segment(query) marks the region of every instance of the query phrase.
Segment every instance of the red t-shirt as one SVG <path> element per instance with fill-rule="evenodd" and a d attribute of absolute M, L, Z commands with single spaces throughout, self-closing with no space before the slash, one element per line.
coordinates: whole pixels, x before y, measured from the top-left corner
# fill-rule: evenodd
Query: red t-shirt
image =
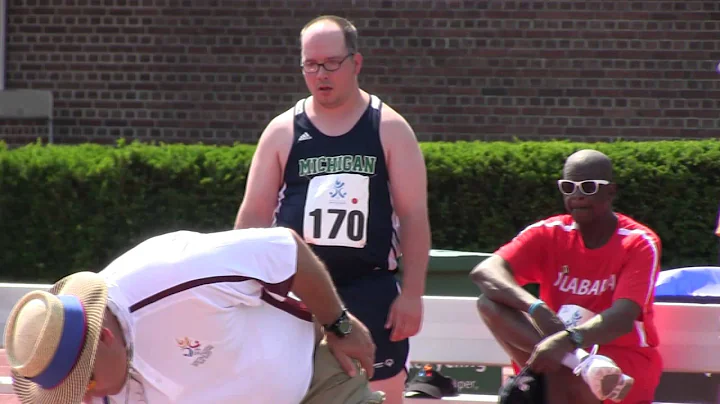
<path fill-rule="evenodd" d="M 540 285 L 540 298 L 552 309 L 557 312 L 562 305 L 577 305 L 598 314 L 609 308 L 615 300 L 623 298 L 636 302 L 642 309 L 640 317 L 636 319 L 634 330 L 614 340 L 610 345 L 629 347 L 655 347 L 659 342 L 653 319 L 654 286 L 660 269 L 661 243 L 659 237 L 647 227 L 624 215 L 616 213 L 618 220 L 617 231 L 605 245 L 596 249 L 587 249 L 576 225 L 570 215 L 558 215 L 538 222 L 521 231 L 513 240 L 499 249 L 496 253 L 509 262 L 516 280 L 521 285 L 532 283 Z"/>

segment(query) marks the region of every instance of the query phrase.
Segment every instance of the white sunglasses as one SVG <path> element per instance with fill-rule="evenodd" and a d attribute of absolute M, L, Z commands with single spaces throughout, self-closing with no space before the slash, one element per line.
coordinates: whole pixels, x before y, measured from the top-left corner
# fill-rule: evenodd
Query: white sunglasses
<path fill-rule="evenodd" d="M 601 185 L 608 185 L 610 181 L 604 180 L 586 180 L 582 181 L 558 180 L 558 186 L 561 192 L 565 195 L 573 195 L 579 187 L 581 193 L 588 196 L 593 195 L 597 193 Z"/>

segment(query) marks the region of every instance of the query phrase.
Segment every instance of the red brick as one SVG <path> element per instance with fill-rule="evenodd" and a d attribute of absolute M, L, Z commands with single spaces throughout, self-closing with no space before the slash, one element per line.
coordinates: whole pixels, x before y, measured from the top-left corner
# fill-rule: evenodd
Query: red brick
<path fill-rule="evenodd" d="M 271 116 L 281 112 L 306 93 L 299 67 L 298 30 L 320 10 L 348 17 L 358 25 L 365 62 L 360 81 L 365 89 L 382 97 L 408 118 L 421 139 L 447 140 L 561 136 L 571 138 L 713 136 L 711 122 L 720 116 L 720 81 L 714 65 L 720 58 L 716 37 L 719 6 L 709 2 L 607 0 L 602 2 L 554 1 L 472 2 L 455 0 L 415 1 L 358 0 L 349 5 L 330 0 L 320 0 L 313 9 L 288 0 L 244 1 L 186 8 L 179 2 L 128 0 L 107 3 L 84 0 L 53 0 L 9 6 L 7 88 L 47 88 L 55 91 L 56 139 L 61 142 L 97 141 L 105 143 L 124 133 L 139 138 L 202 142 L 255 141 Z M 30 125 L 26 131 L 12 132 L 23 125 L 15 123 L 11 130 L 3 128 L 0 138 L 17 142 L 26 140 L 39 131 Z"/>

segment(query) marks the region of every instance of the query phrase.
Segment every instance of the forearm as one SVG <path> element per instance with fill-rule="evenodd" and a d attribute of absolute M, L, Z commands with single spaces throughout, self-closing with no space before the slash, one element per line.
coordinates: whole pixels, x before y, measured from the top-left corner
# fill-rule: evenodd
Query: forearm
<path fill-rule="evenodd" d="M 601 345 L 609 343 L 618 338 L 632 331 L 634 324 L 634 319 L 637 317 L 633 313 L 614 306 L 609 309 L 593 317 L 583 324 L 575 328 L 583 336 L 583 345 L 587 346 L 591 346 L 596 344 Z"/>
<path fill-rule="evenodd" d="M 485 285 L 486 294 L 488 298 L 496 302 L 523 312 L 528 312 L 529 308 L 537 299 L 537 298 L 518 285 L 507 281 L 503 279 L 493 279 L 488 281 Z"/>
<path fill-rule="evenodd" d="M 547 305 L 543 304 L 532 311 L 531 319 L 532 318 L 543 337 L 551 335 L 566 329 L 566 327 L 562 320 L 558 317 L 556 313 L 550 309 Z"/>
<path fill-rule="evenodd" d="M 422 296 L 425 292 L 427 270 L 431 245 L 430 227 L 425 215 L 418 214 L 416 217 L 409 217 L 400 221 L 400 246 L 402 253 L 402 267 L 403 271 L 402 286 L 402 293 L 411 296 Z"/>
<path fill-rule="evenodd" d="M 471 279 L 478 287 L 483 295 L 492 301 L 520 311 L 527 312 L 530 306 L 538 299 L 517 284 L 510 271 L 500 265 L 501 257 L 493 256 L 484 261 L 471 272 Z"/>
<path fill-rule="evenodd" d="M 298 243 L 298 259 L 297 270 L 293 282 L 292 291 L 298 296 L 320 324 L 325 325 L 330 324 L 339 318 L 342 311 L 343 305 L 330 276 L 322 262 L 312 252 L 307 245 L 301 242 L 296 235 L 296 240 Z"/>

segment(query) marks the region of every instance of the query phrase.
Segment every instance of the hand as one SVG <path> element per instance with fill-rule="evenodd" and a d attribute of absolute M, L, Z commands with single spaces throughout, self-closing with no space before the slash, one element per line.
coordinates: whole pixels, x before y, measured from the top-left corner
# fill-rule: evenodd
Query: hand
<path fill-rule="evenodd" d="M 423 309 L 422 296 L 407 296 L 402 293 L 394 300 L 390 308 L 385 326 L 386 329 L 392 328 L 391 341 L 401 341 L 415 335 L 420 331 L 423 313 Z"/>
<path fill-rule="evenodd" d="M 572 352 L 575 348 L 569 338 L 569 334 L 564 331 L 560 331 L 549 336 L 538 343 L 535 347 L 527 363 L 531 370 L 540 373 L 553 372 L 558 370 L 562 365 L 562 361 L 566 354 Z"/>
<path fill-rule="evenodd" d="M 366 371 L 368 379 L 373 378 L 376 347 L 372 339 L 370 332 L 364 324 L 350 313 L 348 313 L 348 317 L 352 325 L 352 331 L 343 339 L 332 333 L 326 333 L 328 347 L 343 368 L 350 377 L 356 376 L 357 372 L 357 368 L 352 359 L 359 361 L 361 367 Z"/>

